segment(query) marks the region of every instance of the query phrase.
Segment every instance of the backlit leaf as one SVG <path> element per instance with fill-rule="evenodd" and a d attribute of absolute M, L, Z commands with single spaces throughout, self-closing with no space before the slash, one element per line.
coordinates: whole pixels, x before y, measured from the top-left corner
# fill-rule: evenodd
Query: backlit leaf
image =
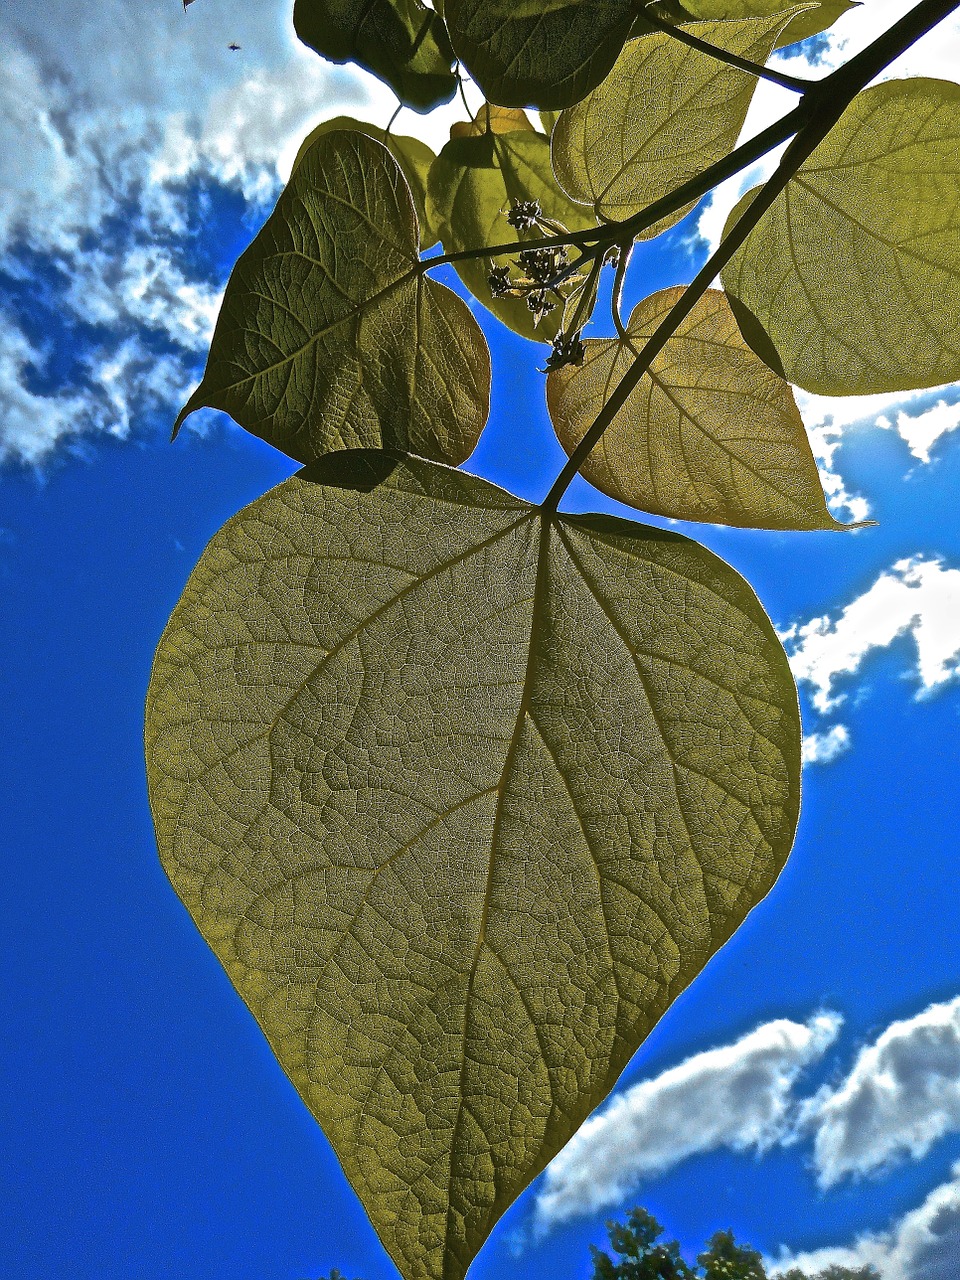
<path fill-rule="evenodd" d="M 338 63 L 354 61 L 386 82 L 406 105 L 425 112 L 450 99 L 456 91 L 452 49 L 441 17 L 417 0 L 320 0 L 295 0 L 294 25 L 298 38 L 325 58 Z"/>
<path fill-rule="evenodd" d="M 490 363 L 485 339 L 465 304 L 449 290 L 419 274 L 417 223 L 410 193 L 392 156 L 381 144 L 358 130 L 322 133 L 301 158 L 273 213 L 236 265 L 228 283 L 203 379 L 178 417 L 176 427 L 195 409 L 206 406 L 226 410 L 240 425 L 303 462 L 341 448 L 384 445 L 451 462 L 461 462 L 472 450 L 489 413 Z"/>
<path fill-rule="evenodd" d="M 457 54 L 490 101 L 504 105 L 559 109 L 578 101 L 607 74 L 628 35 L 636 13 L 632 0 L 446 0 L 444 13 L 450 36 Z"/>
<path fill-rule="evenodd" d="M 844 14 L 859 5 L 860 0 L 822 0 L 820 4 L 808 6 L 792 18 L 779 34 L 776 43 L 778 48 L 803 40 L 828 29 Z M 684 7 L 694 19 L 713 20 L 773 15 L 783 8 L 783 0 L 684 0 Z"/>
<path fill-rule="evenodd" d="M 800 733 L 795 688 L 778 638 L 747 583 L 703 547 L 671 533 L 602 516 L 562 516 L 553 520 L 480 479 L 423 461 L 365 452 L 331 455 L 235 516 L 206 549 L 162 637 L 150 685 L 146 736 L 151 799 L 164 868 L 318 1121 L 406 1280 L 460 1280 L 497 1219 L 607 1093 L 653 1024 L 772 885 L 789 851 L 797 817 Z"/>
<path fill-rule="evenodd" d="M 792 391 L 744 343 L 723 292 L 708 291 L 666 344 L 622 410 L 614 418 L 581 469 L 583 476 L 605 493 L 636 508 L 668 517 L 771 529 L 842 529 L 828 512 L 814 459 Z M 685 290 L 678 286 L 653 295 L 636 306 L 627 329 L 630 339 L 587 340 L 584 364 L 552 370 L 547 379 L 547 403 L 557 435 L 568 454 L 576 447 L 643 345 Z"/>
<path fill-rule="evenodd" d="M 425 251 L 437 243 L 439 236 L 431 226 L 426 214 L 426 190 L 429 171 L 436 158 L 434 152 L 418 138 L 390 133 L 370 123 L 343 116 L 339 116 L 317 126 L 302 143 L 293 166 L 293 173 L 316 139 L 324 134 L 340 130 L 356 130 L 366 134 L 386 146 L 398 163 L 413 197 L 420 231 L 420 248 Z"/>
<path fill-rule="evenodd" d="M 861 93 L 763 217 L 722 277 L 747 341 L 791 382 L 819 394 L 850 395 L 936 386 L 960 378 L 960 84 L 919 78 L 881 83 Z M 730 219 L 738 216 L 754 193 L 748 193 Z"/>
<path fill-rule="evenodd" d="M 627 218 L 729 154 L 735 145 L 756 86 L 757 78 L 688 46 L 665 34 L 652 34 L 628 42 L 607 79 L 583 101 L 561 113 L 552 137 L 553 168 L 561 185 L 574 200 L 591 206 L 600 218 L 612 221 Z M 685 24 L 685 29 L 709 42 L 752 61 L 765 62 L 792 10 L 768 17 L 722 22 Z M 690 203 L 644 232 L 643 238 L 654 236 L 680 220 L 693 207 Z"/>
<path fill-rule="evenodd" d="M 480 247 L 543 238 L 545 232 L 535 229 L 519 234 L 505 218 L 514 201 L 538 200 L 543 215 L 574 231 L 596 226 L 592 213 L 571 202 L 556 184 L 551 165 L 549 138 L 528 128 L 510 133 L 484 133 L 477 136 L 452 138 L 443 148 L 431 172 L 428 189 L 428 214 L 438 228 L 447 253 Z M 488 282 L 491 265 L 502 266 L 512 262 L 508 256 L 473 258 L 454 264 L 467 289 L 513 330 L 529 338 L 550 342 L 559 325 L 562 309 L 560 304 L 537 326 L 524 298 L 493 297 Z"/>

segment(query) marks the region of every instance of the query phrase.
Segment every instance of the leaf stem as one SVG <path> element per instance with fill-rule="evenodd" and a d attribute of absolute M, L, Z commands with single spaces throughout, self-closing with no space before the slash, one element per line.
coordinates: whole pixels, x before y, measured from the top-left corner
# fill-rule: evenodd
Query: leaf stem
<path fill-rule="evenodd" d="M 638 354 L 571 455 L 541 505 L 545 512 L 554 513 L 565 491 L 618 412 L 623 407 L 660 351 L 730 260 L 803 163 L 831 130 L 857 93 L 923 35 L 960 6 L 960 0 L 924 0 L 846 64 L 817 84 L 815 94 L 807 94 L 797 109 L 807 117 L 775 170 Z"/>
<path fill-rule="evenodd" d="M 756 63 L 703 40 L 684 29 L 662 19 L 653 13 L 649 6 L 641 5 L 640 10 L 643 19 L 657 30 L 671 36 L 685 45 L 758 78 L 764 79 L 784 88 L 803 95 L 817 82 L 799 78 Z"/>

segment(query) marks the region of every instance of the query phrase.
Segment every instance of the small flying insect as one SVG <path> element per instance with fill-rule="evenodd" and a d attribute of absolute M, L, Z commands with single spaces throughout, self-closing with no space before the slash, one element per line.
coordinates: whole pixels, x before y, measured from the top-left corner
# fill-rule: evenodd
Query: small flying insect
<path fill-rule="evenodd" d="M 234 42 L 232 42 L 227 46 L 230 51 L 237 51 L 241 49 L 240 45 Z"/>

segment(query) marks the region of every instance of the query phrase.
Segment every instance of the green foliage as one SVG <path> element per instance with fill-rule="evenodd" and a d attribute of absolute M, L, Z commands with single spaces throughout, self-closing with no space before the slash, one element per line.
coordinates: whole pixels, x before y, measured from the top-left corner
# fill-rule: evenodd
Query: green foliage
<path fill-rule="evenodd" d="M 628 42 L 608 77 L 582 101 L 562 112 L 553 133 L 553 161 L 559 182 L 572 198 L 589 206 L 604 220 L 624 219 L 649 205 L 666 188 L 673 189 L 730 153 L 743 124 L 757 82 L 753 76 L 677 41 L 669 35 L 656 33 Z M 788 9 L 771 17 L 691 24 L 683 28 L 726 51 L 763 63 L 770 56 L 778 34 L 796 11 Z M 643 238 L 653 237 L 681 219 L 696 201 L 691 201 L 643 232 Z"/>
<path fill-rule="evenodd" d="M 405 1274 L 460 1278 L 499 1215 L 601 1100 L 648 1030 L 774 882 L 790 848 L 797 817 L 800 731 L 795 692 L 780 643 L 748 585 L 709 551 L 677 535 L 611 518 L 544 515 L 481 480 L 424 461 L 364 452 L 333 454 L 239 514 L 206 550 L 160 643 L 148 701 L 148 767 L 161 854 L 166 871 L 325 1131 L 386 1246 Z"/>
<path fill-rule="evenodd" d="M 352 0 L 295 0 L 294 25 L 298 38 L 324 57 L 335 62 L 355 61 L 387 82 L 404 104 L 424 112 L 451 98 L 456 90 L 456 77 L 453 70 L 453 54 L 443 20 L 418 0 L 366 0 L 362 4 Z"/>
<path fill-rule="evenodd" d="M 178 417 L 175 429 L 196 409 L 207 405 L 227 411 L 240 424 L 305 463 L 334 449 L 369 446 L 399 447 L 424 456 L 457 463 L 469 456 L 487 418 L 490 376 L 489 354 L 482 332 L 459 297 L 419 273 L 418 230 L 412 200 L 400 170 L 386 148 L 359 131 L 341 131 L 319 135 L 299 163 L 269 220 L 237 263 L 229 280 L 203 380 Z"/>
<path fill-rule="evenodd" d="M 820 394 L 849 395 L 933 386 L 960 378 L 960 132 L 960 84 L 919 78 L 882 83 L 860 93 L 825 140 L 801 167 L 723 276 L 724 288 L 756 324 L 776 352 L 779 370 L 793 383 Z M 770 353 L 747 325 L 743 333 L 763 357 Z M 753 193 L 748 193 L 731 220 L 748 204 Z"/>
<path fill-rule="evenodd" d="M 869 84 L 954 2 L 930 0 L 816 86 L 786 79 L 801 105 L 735 149 L 754 83 L 774 45 L 829 26 L 850 0 L 780 10 L 780 0 L 666 0 L 642 14 L 631 0 L 371 0 L 296 0 L 296 32 L 327 58 L 357 60 L 419 109 L 451 96 L 454 51 L 490 100 L 475 119 L 459 122 L 438 157 L 416 139 L 340 117 L 309 135 L 273 214 L 233 269 L 202 382 L 177 419 L 210 405 L 308 467 L 228 522 L 202 556 L 160 642 L 149 691 L 146 734 L 150 794 L 163 866 L 326 1135 L 406 1280 L 461 1280 L 496 1220 L 603 1098 L 656 1020 L 770 889 L 790 850 L 799 806 L 800 730 L 795 687 L 773 628 L 746 582 L 694 541 L 634 522 L 558 511 L 577 471 L 626 504 L 667 517 L 776 529 L 833 529 L 790 384 L 842 394 L 931 386 L 960 377 L 960 86 L 930 79 Z M 452 260 L 471 295 L 517 332 L 549 342 L 547 404 L 569 460 L 541 504 L 531 505 L 452 467 L 470 455 L 487 418 L 491 373 L 486 339 L 466 304 L 427 273 Z M 619 302 L 633 241 L 672 226 L 695 201 L 781 143 L 791 143 L 772 177 L 738 205 L 719 249 L 691 285 L 644 298 L 624 325 Z M 598 1280 L 764 1280 L 760 1256 L 721 1231 L 692 1265 L 639 1209 L 594 1259 Z M 609 332 L 583 340 L 606 265 L 616 264 Z M 871 1280 L 868 1272 L 826 1271 L 819 1280 Z M 519 107 L 539 107 L 542 133 Z M 419 258 L 440 237 L 446 254 Z"/>
<path fill-rule="evenodd" d="M 630 506 L 669 517 L 758 528 L 841 529 L 827 509 L 815 462 L 792 391 L 745 344 L 724 294 L 709 290 L 675 331 L 581 469 L 594 486 Z M 606 401 L 610 386 L 616 383 L 684 290 L 679 286 L 653 295 L 636 306 L 624 337 L 586 341 L 583 365 L 554 370 L 547 379 L 547 404 L 557 435 L 570 455 Z"/>

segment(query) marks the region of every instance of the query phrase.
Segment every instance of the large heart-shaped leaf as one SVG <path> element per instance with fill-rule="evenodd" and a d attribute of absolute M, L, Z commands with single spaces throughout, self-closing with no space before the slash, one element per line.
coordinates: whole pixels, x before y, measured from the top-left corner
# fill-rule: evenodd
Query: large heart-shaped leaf
<path fill-rule="evenodd" d="M 552 153 L 555 175 L 571 198 L 591 206 L 599 217 L 610 221 L 625 219 L 727 155 L 735 146 L 757 83 L 755 77 L 686 45 L 667 34 L 651 34 L 628 42 L 607 79 L 581 102 L 562 112 L 553 132 Z M 684 29 L 725 50 L 760 63 L 765 62 L 793 9 L 768 17 L 719 22 L 685 24 Z M 643 238 L 654 236 L 680 220 L 692 206 L 692 202 L 643 232 Z"/>
<path fill-rule="evenodd" d="M 397 163 L 383 145 L 359 131 L 321 134 L 303 156 L 266 224 L 238 261 L 229 280 L 202 382 L 177 418 L 176 430 L 193 410 L 206 406 L 226 410 L 240 425 L 303 462 L 341 448 L 385 445 L 457 464 L 471 453 L 489 410 L 490 364 L 486 340 L 465 304 L 447 288 L 425 278 L 419 269 L 418 228 L 411 196 Z"/>
<path fill-rule="evenodd" d="M 936 386 L 960 378 L 960 85 L 932 78 L 885 82 L 861 92 L 767 212 L 721 276 L 745 336 L 757 352 L 790 381 L 810 391 L 841 396 Z M 737 218 L 755 192 L 748 192 L 730 218 Z"/>
<path fill-rule="evenodd" d="M 860 0 L 821 0 L 820 4 L 808 5 L 794 16 L 778 35 L 776 46 L 781 47 L 803 40 L 829 29 L 844 14 L 859 5 Z M 783 0 L 684 0 L 684 7 L 692 18 L 703 20 L 717 20 L 766 16 L 774 14 L 784 7 Z"/>
<path fill-rule="evenodd" d="M 829 513 L 808 439 L 791 389 L 745 343 L 723 292 L 708 290 L 674 332 L 582 466 L 582 474 L 599 489 L 626 504 L 667 517 L 773 529 L 843 529 Z M 554 369 L 547 378 L 547 403 L 558 438 L 568 453 L 572 453 L 633 361 L 685 290 L 676 286 L 648 297 L 636 306 L 627 328 L 628 339 L 588 340 L 583 365 Z"/>
<path fill-rule="evenodd" d="M 301 144 L 292 169 L 294 173 L 318 137 L 339 130 L 356 130 L 366 134 L 386 146 L 397 162 L 409 187 L 413 199 L 419 226 L 421 250 L 427 250 L 437 243 L 439 235 L 432 226 L 426 212 L 426 193 L 429 171 L 436 159 L 435 153 L 421 140 L 412 136 L 392 134 L 375 125 L 346 116 L 339 116 L 318 125 Z"/>
<path fill-rule="evenodd" d="M 332 1144 L 384 1243 L 407 1280 L 460 1280 L 498 1217 L 599 1103 L 656 1020 L 771 886 L 786 858 L 797 820 L 800 734 L 795 689 L 780 642 L 747 583 L 707 550 L 675 534 L 602 516 L 546 516 L 476 477 L 419 460 L 365 451 L 329 456 L 234 517 L 207 547 L 161 640 L 149 689 L 146 736 L 151 800 L 165 869 Z"/>
<path fill-rule="evenodd" d="M 542 238 L 544 233 L 536 228 L 520 233 L 511 226 L 506 216 L 515 201 L 538 201 L 543 216 L 573 231 L 597 226 L 593 213 L 572 202 L 557 185 L 552 171 L 549 138 L 530 128 L 528 124 L 511 132 L 491 131 L 453 137 L 442 149 L 430 173 L 427 206 L 431 221 L 438 226 L 445 250 L 450 253 L 517 241 L 519 251 L 524 240 Z M 524 298 L 494 295 L 489 284 L 491 266 L 514 264 L 509 256 L 470 258 L 455 264 L 456 270 L 471 293 L 510 328 L 528 338 L 548 342 L 554 337 L 562 321 L 562 308 L 559 304 L 538 323 Z"/>
<path fill-rule="evenodd" d="M 324 57 L 335 62 L 354 61 L 386 82 L 407 106 L 426 112 L 454 96 L 457 82 L 453 67 L 454 58 L 444 23 L 437 13 L 415 0 L 303 0 L 295 0 L 294 25 L 298 38 Z"/>
<path fill-rule="evenodd" d="M 491 102 L 509 106 L 533 105 L 544 109 L 559 109 L 578 101 L 605 76 L 614 62 L 638 12 L 632 0 L 445 0 L 444 15 L 456 53 Z"/>

